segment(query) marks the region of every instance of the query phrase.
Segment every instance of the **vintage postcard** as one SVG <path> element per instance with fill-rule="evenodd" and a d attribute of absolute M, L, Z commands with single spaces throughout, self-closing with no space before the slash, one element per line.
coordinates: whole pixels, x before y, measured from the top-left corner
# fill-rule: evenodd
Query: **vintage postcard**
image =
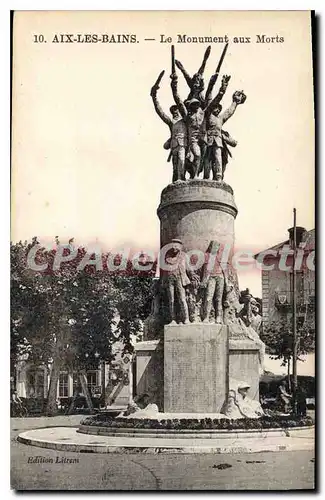
<path fill-rule="evenodd" d="M 11 413 L 11 488 L 17 490 L 176 490 L 252 490 L 314 490 L 315 370 L 315 149 L 313 43 L 314 18 L 312 11 L 16 11 L 13 15 L 12 80 L 11 299 L 10 409 Z"/>

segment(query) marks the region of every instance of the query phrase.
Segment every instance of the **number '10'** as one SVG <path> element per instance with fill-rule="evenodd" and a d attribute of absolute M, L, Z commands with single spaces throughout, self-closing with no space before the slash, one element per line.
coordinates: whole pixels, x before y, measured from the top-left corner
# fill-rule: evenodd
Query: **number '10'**
<path fill-rule="evenodd" d="M 45 40 L 43 35 L 41 34 L 39 35 L 34 35 L 34 43 L 43 43 Z"/>

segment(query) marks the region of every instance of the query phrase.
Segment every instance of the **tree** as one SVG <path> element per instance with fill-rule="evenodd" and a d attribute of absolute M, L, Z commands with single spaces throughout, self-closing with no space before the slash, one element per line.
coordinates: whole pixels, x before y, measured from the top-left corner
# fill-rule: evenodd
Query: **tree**
<path fill-rule="evenodd" d="M 26 255 L 33 246 L 38 243 L 37 238 L 33 238 L 31 243 L 24 243 L 20 242 L 15 245 L 11 244 L 11 354 L 11 370 L 22 355 L 28 354 L 30 359 L 34 356 L 41 362 L 47 360 L 51 347 L 46 336 L 41 334 L 49 319 L 48 312 L 48 304 L 42 289 L 37 282 L 37 278 L 26 266 Z"/>
<path fill-rule="evenodd" d="M 282 366 L 287 366 L 288 370 L 288 383 L 290 388 L 290 365 L 293 354 L 293 335 L 291 321 L 290 323 L 286 317 L 281 322 L 273 322 L 269 324 L 263 324 L 261 335 L 260 334 L 261 339 L 267 346 L 269 355 L 274 359 L 282 360 Z M 299 339 L 297 357 L 301 360 L 300 356 L 314 351 L 315 345 L 315 326 L 312 320 L 305 320 L 297 324 L 297 334 Z"/>
<path fill-rule="evenodd" d="M 112 347 L 118 337 L 123 342 L 125 351 L 132 352 L 133 348 L 130 339 L 132 334 L 138 334 L 150 307 L 150 292 L 152 273 L 134 272 L 129 262 L 126 271 L 119 273 L 110 272 L 105 268 L 98 272 L 92 264 L 78 271 L 78 265 L 86 254 L 85 248 L 78 248 L 76 258 L 63 263 L 58 269 L 54 269 L 53 263 L 60 243 L 56 237 L 56 244 L 52 250 L 40 249 L 35 259 L 39 263 L 48 263 L 48 268 L 43 271 L 32 271 L 26 264 L 27 253 L 38 242 L 35 237 L 30 244 L 21 242 L 11 245 L 11 265 L 12 269 L 11 288 L 11 314 L 12 339 L 11 354 L 14 365 L 22 354 L 27 353 L 29 358 L 52 366 L 47 405 L 47 414 L 54 414 L 56 410 L 56 392 L 60 372 L 64 366 L 83 375 L 88 368 L 97 368 L 99 359 L 110 362 L 113 358 Z"/>

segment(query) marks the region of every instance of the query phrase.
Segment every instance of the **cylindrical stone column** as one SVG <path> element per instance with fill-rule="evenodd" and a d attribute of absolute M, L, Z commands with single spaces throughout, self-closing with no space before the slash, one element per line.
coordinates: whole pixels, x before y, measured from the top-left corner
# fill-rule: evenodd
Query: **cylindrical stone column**
<path fill-rule="evenodd" d="M 160 238 L 161 248 L 175 238 L 180 239 L 184 246 L 184 251 L 197 250 L 206 251 L 211 240 L 217 241 L 222 245 L 228 244 L 232 250 L 234 242 L 234 221 L 238 212 L 231 187 L 226 184 L 222 184 L 209 180 L 192 180 L 168 185 L 161 193 L 161 201 L 157 211 L 161 223 Z"/>
<path fill-rule="evenodd" d="M 191 324 L 165 325 L 164 330 L 164 411 L 176 413 L 218 413 L 224 403 L 228 389 L 228 325 L 205 324 L 200 322 Z M 228 248 L 227 253 L 221 255 L 223 263 L 231 263 L 234 241 L 234 221 L 237 215 L 237 208 L 234 200 L 232 188 L 228 185 L 209 180 L 189 180 L 189 181 L 170 184 L 162 191 L 160 204 L 157 212 L 161 223 L 160 240 L 161 249 L 173 239 L 182 240 L 184 252 L 194 251 L 207 252 L 211 241 L 218 242 L 222 249 Z"/>

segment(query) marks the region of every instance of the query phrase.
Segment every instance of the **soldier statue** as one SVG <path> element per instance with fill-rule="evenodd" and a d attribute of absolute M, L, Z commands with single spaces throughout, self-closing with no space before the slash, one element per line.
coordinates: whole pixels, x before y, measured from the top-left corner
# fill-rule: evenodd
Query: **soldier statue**
<path fill-rule="evenodd" d="M 202 64 L 197 73 L 191 78 L 180 62 L 174 59 L 174 48 L 172 45 L 172 90 L 175 101 L 178 106 L 183 118 L 186 122 L 188 127 L 188 148 L 185 161 L 187 166 L 186 170 L 190 172 L 190 177 L 195 179 L 200 174 L 204 168 L 204 164 L 207 157 L 207 149 L 205 123 L 205 110 L 209 108 L 212 101 L 214 108 L 220 102 L 226 90 L 230 78 L 226 74 L 222 80 L 222 84 L 216 97 L 212 100 L 212 92 L 219 75 L 220 69 L 229 44 L 226 44 L 215 73 L 211 76 L 205 98 L 202 93 L 204 89 L 203 72 L 210 53 L 211 47 L 206 50 Z M 181 70 L 191 90 L 186 101 L 182 104 L 177 92 L 177 78 L 175 70 L 175 65 Z"/>
<path fill-rule="evenodd" d="M 157 92 L 159 88 L 159 84 L 164 73 L 164 70 L 159 76 L 155 84 L 151 90 L 151 95 L 155 109 L 158 115 L 169 127 L 171 134 L 170 139 L 165 143 L 164 147 L 169 149 L 170 147 L 173 166 L 173 173 L 172 182 L 175 182 L 179 180 L 185 180 L 185 153 L 187 145 L 187 127 L 184 120 L 181 115 L 177 105 L 170 106 L 171 118 L 163 111 L 157 98 Z"/>
<path fill-rule="evenodd" d="M 212 305 L 214 305 L 215 317 L 215 322 L 219 324 L 223 324 L 223 305 L 225 282 L 226 284 L 225 276 L 225 272 L 223 268 L 223 264 L 218 256 L 215 252 L 215 249 L 218 249 L 219 245 L 217 241 L 211 241 L 207 250 L 206 255 L 205 262 L 203 266 L 203 274 L 201 283 L 201 287 L 205 289 L 203 304 L 203 323 L 210 323 L 210 316 Z"/>
<path fill-rule="evenodd" d="M 217 95 L 212 99 L 212 92 L 218 78 L 228 46 L 226 43 L 215 72 L 211 77 L 204 97 L 203 95 L 204 87 L 203 73 L 212 47 L 206 50 L 202 63 L 198 71 L 191 78 L 180 62 L 175 59 L 175 52 L 173 44 L 171 48 L 172 62 L 171 87 L 175 105 L 170 107 L 171 117 L 164 113 L 157 98 L 157 93 L 164 71 L 161 72 L 156 82 L 151 89 L 151 94 L 156 112 L 159 116 L 169 127 L 171 136 L 164 144 L 164 149 L 170 149 L 168 160 L 172 159 L 173 165 L 173 182 L 186 180 L 186 172 L 189 172 L 191 179 L 197 179 L 203 169 L 205 179 L 209 179 L 212 171 L 213 180 L 223 182 L 225 169 L 231 154 L 229 147 L 235 147 L 237 143 L 223 127 L 224 123 L 233 115 L 238 105 L 245 102 L 246 96 L 242 90 L 234 92 L 231 106 L 222 113 L 221 101 L 226 91 L 231 76 L 224 75 Z M 190 93 L 184 102 L 178 92 L 178 78 L 176 74 L 176 65 L 180 70 L 190 88 Z"/>
<path fill-rule="evenodd" d="M 260 307 L 256 299 L 252 295 L 248 288 L 240 293 L 239 303 L 243 304 L 242 309 L 239 314 L 239 316 L 244 323 L 247 327 L 251 326 L 258 334 L 261 326 L 262 318 L 260 312 Z"/>
<path fill-rule="evenodd" d="M 211 50 L 211 45 L 206 49 L 202 63 L 198 71 L 194 74 L 192 79 L 189 74 L 185 69 L 180 61 L 175 60 L 175 65 L 179 68 L 183 75 L 190 89 L 190 92 L 188 96 L 187 100 L 195 99 L 199 100 L 203 108 L 205 100 L 203 96 L 204 87 L 204 83 L 203 74 L 205 69 L 206 63 L 209 57 Z M 173 51 L 171 56 L 174 57 Z M 174 64 L 172 62 L 173 66 L 174 68 Z"/>
<path fill-rule="evenodd" d="M 222 64 L 228 48 L 228 42 L 224 48 L 217 67 L 215 73 L 211 76 L 205 96 L 203 98 L 204 85 L 203 74 L 205 67 L 207 61 L 211 51 L 211 46 L 209 46 L 205 52 L 203 61 L 197 73 L 194 74 L 192 79 L 179 60 L 175 60 L 175 64 L 173 62 L 174 54 L 174 50 L 172 46 L 172 72 L 175 73 L 175 66 L 176 65 L 181 71 L 190 89 L 190 92 L 186 100 L 197 99 L 200 101 L 201 108 L 204 109 L 209 105 L 212 99 L 212 94 L 213 88 L 218 78 Z M 219 96 L 220 101 L 223 96 Z"/>
<path fill-rule="evenodd" d="M 238 315 L 239 318 L 247 328 L 246 333 L 248 337 L 256 343 L 259 347 L 259 352 L 260 372 L 263 373 L 264 367 L 265 349 L 265 345 L 262 341 L 259 336 L 262 319 L 260 315 L 258 314 L 259 310 L 258 302 L 256 300 L 251 294 L 249 289 L 246 289 L 240 293 L 239 302 L 244 305 Z"/>
<path fill-rule="evenodd" d="M 200 285 L 200 277 L 195 271 L 189 274 L 190 282 L 189 287 L 186 287 L 186 291 L 190 322 L 194 323 L 201 322 L 200 311 L 202 299 L 202 295 Z"/>
<path fill-rule="evenodd" d="M 252 310 L 252 303 L 253 297 L 248 288 L 240 292 L 239 302 L 243 305 L 243 306 L 239 314 L 240 318 L 247 327 L 251 325 L 253 315 Z"/>
<path fill-rule="evenodd" d="M 177 106 L 187 127 L 188 139 L 188 143 L 187 158 L 190 158 L 192 165 L 192 169 L 191 178 L 196 179 L 199 173 L 201 162 L 201 148 L 205 138 L 204 119 L 204 111 L 202 110 L 200 100 L 193 98 L 183 103 L 178 93 L 177 86 L 178 78 L 175 72 L 171 74 L 171 85 L 174 98 Z"/>
<path fill-rule="evenodd" d="M 161 263 L 162 282 L 167 292 L 169 313 L 170 319 L 170 324 L 176 324 L 176 319 L 180 318 L 182 322 L 186 324 L 189 323 L 189 316 L 188 305 L 186 299 L 186 294 L 185 287 L 190 285 L 190 280 L 187 274 L 185 253 L 183 251 L 183 245 L 181 240 L 177 239 L 172 239 L 170 243 L 170 247 L 165 256 L 165 262 Z"/>
<path fill-rule="evenodd" d="M 250 326 L 255 330 L 257 334 L 260 334 L 261 330 L 262 322 L 262 317 L 260 311 L 260 305 L 254 297 L 251 301 L 252 316 L 251 320 L 251 324 Z"/>
<path fill-rule="evenodd" d="M 223 124 L 235 113 L 238 104 L 245 103 L 246 97 L 242 91 L 236 91 L 233 95 L 233 100 L 231 106 L 221 114 L 222 107 L 218 99 L 212 100 L 205 112 L 207 140 L 207 149 L 204 173 L 204 178 L 208 179 L 210 174 L 211 168 L 213 173 L 213 179 L 220 182 L 223 178 L 225 164 L 223 150 L 227 145 L 236 146 L 237 142 L 231 138 L 229 134 L 222 131 Z M 227 86 L 230 77 L 224 76 L 223 79 L 223 87 Z"/>

